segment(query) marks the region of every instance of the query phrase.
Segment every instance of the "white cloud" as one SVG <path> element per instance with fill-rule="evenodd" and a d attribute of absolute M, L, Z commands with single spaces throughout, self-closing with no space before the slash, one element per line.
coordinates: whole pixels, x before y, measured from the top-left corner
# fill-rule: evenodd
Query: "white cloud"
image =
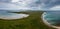
<path fill-rule="evenodd" d="M 0 3 L 0 9 L 7 10 L 21 10 L 22 9 L 27 10 L 30 9 L 28 10 L 32 9 L 32 8 L 20 6 L 15 4 L 5 3 Z"/>
<path fill-rule="evenodd" d="M 19 0 L 11 0 L 11 2 L 19 2 Z"/>
<path fill-rule="evenodd" d="M 17 4 L 21 6 L 26 6 L 30 4 L 31 6 L 31 3 L 34 3 L 38 0 L 13 0 L 10 2 Z"/>
<path fill-rule="evenodd" d="M 49 9 L 51 10 L 60 10 L 60 5 L 56 6 L 53 7 Z"/>
<path fill-rule="evenodd" d="M 0 3 L 0 9 L 11 10 L 22 10 L 20 9 L 29 10 L 40 10 L 42 6 L 42 4 L 40 7 L 40 3 L 37 7 L 37 4 L 36 7 L 32 6 L 33 7 L 28 7 L 33 4 L 35 5 L 34 3 L 38 0 L 12 0 L 11 2 L 13 3 Z M 32 3 L 32 4 L 31 5 L 31 3 Z M 30 4 L 30 5 L 29 6 L 29 4 Z"/>
<path fill-rule="evenodd" d="M 0 3 L 0 9 L 18 9 L 21 8 L 17 5 L 8 3 Z"/>

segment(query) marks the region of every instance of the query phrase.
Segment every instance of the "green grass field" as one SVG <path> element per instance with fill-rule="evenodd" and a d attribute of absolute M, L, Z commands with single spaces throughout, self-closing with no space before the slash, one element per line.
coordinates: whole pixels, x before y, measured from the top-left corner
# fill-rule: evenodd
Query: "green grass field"
<path fill-rule="evenodd" d="M 6 20 L 0 19 L 0 29 L 53 29 L 53 28 L 46 26 L 42 21 L 41 16 L 43 12 L 38 11 L 35 11 L 31 12 L 23 12 L 30 15 L 29 17 L 20 19 L 14 20 Z"/>

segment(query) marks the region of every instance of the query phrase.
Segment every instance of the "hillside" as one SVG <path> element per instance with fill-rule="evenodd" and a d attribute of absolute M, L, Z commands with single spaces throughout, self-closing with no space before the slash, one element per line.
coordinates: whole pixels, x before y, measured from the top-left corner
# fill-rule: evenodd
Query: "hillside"
<path fill-rule="evenodd" d="M 20 19 L 14 20 L 6 20 L 0 19 L 0 29 L 53 29 L 53 28 L 46 26 L 42 21 L 41 16 L 43 12 L 37 11 L 33 11 L 35 12 L 20 12 L 22 13 L 26 13 L 30 15 L 29 17 Z"/>

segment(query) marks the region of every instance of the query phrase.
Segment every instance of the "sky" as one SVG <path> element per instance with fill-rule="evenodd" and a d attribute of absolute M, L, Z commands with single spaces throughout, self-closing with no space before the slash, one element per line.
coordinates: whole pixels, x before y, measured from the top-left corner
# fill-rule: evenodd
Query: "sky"
<path fill-rule="evenodd" d="M 22 10 L 20 9 L 27 10 L 44 10 L 45 12 L 45 10 L 49 11 L 50 10 L 54 10 L 55 12 L 55 10 L 59 11 L 60 9 L 60 0 L 0 0 L 0 9 L 11 10 Z"/>

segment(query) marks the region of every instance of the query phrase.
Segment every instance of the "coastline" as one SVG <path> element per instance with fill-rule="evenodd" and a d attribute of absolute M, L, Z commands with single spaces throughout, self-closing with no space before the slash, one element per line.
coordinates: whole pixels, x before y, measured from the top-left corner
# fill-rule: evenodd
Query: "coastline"
<path fill-rule="evenodd" d="M 57 28 L 55 29 L 60 29 L 60 27 L 58 27 L 54 26 L 47 22 L 48 21 L 44 19 L 46 13 L 45 11 L 42 15 L 42 17 L 41 17 L 43 22 L 45 22 L 43 23 L 50 27 Z"/>

